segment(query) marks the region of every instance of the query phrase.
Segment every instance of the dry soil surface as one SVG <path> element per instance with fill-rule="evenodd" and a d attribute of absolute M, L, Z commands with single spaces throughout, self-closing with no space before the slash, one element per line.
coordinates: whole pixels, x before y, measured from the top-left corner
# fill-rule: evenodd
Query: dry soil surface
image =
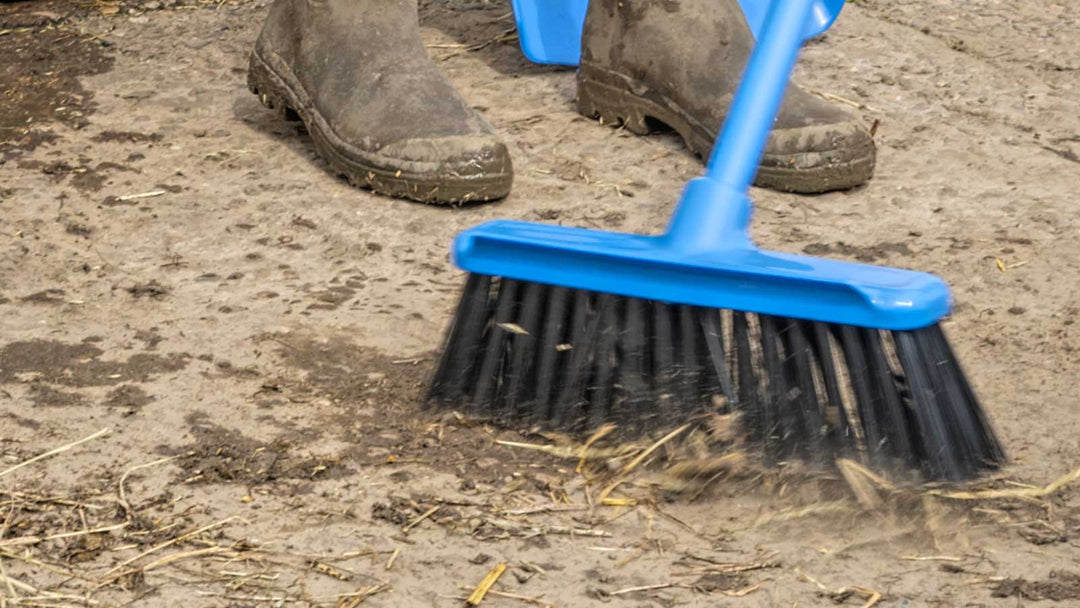
<path fill-rule="evenodd" d="M 641 138 L 576 115 L 574 72 L 529 64 L 517 48 L 506 2 L 423 2 L 424 39 L 444 72 L 507 140 L 517 167 L 513 195 L 503 202 L 453 210 L 375 197 L 328 173 L 303 130 L 265 110 L 245 87 L 246 58 L 267 10 L 266 2 L 125 1 L 96 3 L 29 1 L 0 5 L 0 604 L 119 606 L 455 606 L 499 563 L 508 567 L 481 605 L 626 606 L 957 606 L 1080 605 L 1080 495 L 1068 485 L 1038 499 L 902 500 L 904 508 L 862 508 L 829 479 L 787 482 L 774 476 L 722 475 L 707 491 L 673 497 L 631 484 L 605 505 L 571 460 L 495 443 L 497 437 L 542 444 L 545 438 L 422 413 L 417 402 L 463 277 L 447 262 L 448 243 L 463 228 L 497 216 L 648 233 L 662 227 L 682 186 L 702 165 L 671 136 Z M 756 190 L 755 238 L 770 248 L 921 269 L 942 275 L 954 288 L 957 306 L 946 327 L 1012 458 L 1002 490 L 1045 485 L 1080 465 L 1080 418 L 1077 414 L 1080 145 L 1080 8 L 1067 0 L 862 0 L 851 2 L 835 27 L 804 50 L 798 81 L 850 107 L 876 128 L 879 158 L 875 180 L 858 190 L 808 197 Z M 85 437 L 83 444 L 12 471 L 6 469 Z"/>

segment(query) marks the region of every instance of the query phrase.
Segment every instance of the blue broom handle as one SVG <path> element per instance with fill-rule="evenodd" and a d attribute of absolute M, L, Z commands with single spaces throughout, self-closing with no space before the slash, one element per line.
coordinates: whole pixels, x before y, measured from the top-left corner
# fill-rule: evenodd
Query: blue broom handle
<path fill-rule="evenodd" d="M 746 195 L 753 181 L 770 132 L 779 110 L 803 40 L 803 34 L 815 0 L 773 0 L 762 29 L 744 71 L 735 96 L 709 160 L 705 176 L 689 183 L 671 221 L 667 235 L 672 246 L 684 249 L 710 249 L 749 246 L 747 231 L 752 207 Z"/>
<path fill-rule="evenodd" d="M 748 189 L 754 178 L 770 131 L 778 113 L 803 40 L 803 34 L 814 0 L 773 0 L 762 31 L 752 52 L 708 164 L 707 177 L 744 191 Z"/>

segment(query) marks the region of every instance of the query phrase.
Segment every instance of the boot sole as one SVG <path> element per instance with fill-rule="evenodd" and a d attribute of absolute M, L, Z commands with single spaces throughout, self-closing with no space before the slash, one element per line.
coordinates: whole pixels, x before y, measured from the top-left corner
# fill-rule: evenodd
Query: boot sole
<path fill-rule="evenodd" d="M 344 152 L 345 145 L 331 130 L 295 77 L 272 68 L 270 62 L 264 60 L 257 49 L 251 54 L 248 75 L 248 86 L 266 108 L 274 110 L 283 120 L 302 121 L 312 138 L 316 150 L 334 171 L 344 176 L 353 186 L 370 190 L 378 194 L 433 204 L 460 204 L 472 202 L 484 202 L 503 198 L 509 194 L 514 176 L 510 172 L 464 177 L 452 174 L 438 174 L 409 172 L 392 166 L 395 159 L 387 158 L 385 163 L 375 159 L 364 161 Z"/>
<path fill-rule="evenodd" d="M 711 152 L 716 134 L 705 127 L 670 99 L 615 73 L 595 67 L 582 65 L 578 75 L 577 106 L 579 113 L 592 118 L 599 118 L 602 124 L 621 126 L 638 135 L 645 135 L 664 130 L 664 125 L 678 133 L 691 151 L 704 158 Z M 797 168 L 799 155 L 764 155 L 753 185 L 777 190 L 801 193 L 817 193 L 851 188 L 865 183 L 872 176 L 875 163 L 875 151 L 872 143 L 864 150 L 856 150 L 850 159 L 809 168 Z M 647 92 L 642 95 L 633 94 L 634 89 Z"/>

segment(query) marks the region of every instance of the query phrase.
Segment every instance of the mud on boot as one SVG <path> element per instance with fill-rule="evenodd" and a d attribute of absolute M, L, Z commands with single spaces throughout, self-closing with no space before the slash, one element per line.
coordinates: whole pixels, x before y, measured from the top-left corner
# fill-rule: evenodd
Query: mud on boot
<path fill-rule="evenodd" d="M 346 176 L 352 184 L 382 194 L 430 203 L 460 203 L 500 199 L 510 192 L 513 172 L 509 153 L 492 128 L 476 111 L 469 107 L 431 61 L 421 41 L 415 0 L 275 0 L 250 58 L 248 85 L 263 104 L 284 118 L 299 117 L 307 127 L 317 150 L 333 170 Z"/>

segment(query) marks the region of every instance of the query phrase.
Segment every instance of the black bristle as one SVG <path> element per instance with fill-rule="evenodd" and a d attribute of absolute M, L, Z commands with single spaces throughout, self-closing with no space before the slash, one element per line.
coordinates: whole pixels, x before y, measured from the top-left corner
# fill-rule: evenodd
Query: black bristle
<path fill-rule="evenodd" d="M 455 347 L 455 352 L 446 352 L 440 361 L 428 398 L 429 403 L 455 404 L 465 398 L 473 382 L 477 359 L 490 313 L 491 276 L 472 274 L 468 278 L 462 299 L 451 325 L 446 345 Z"/>
<path fill-rule="evenodd" d="M 735 366 L 737 371 L 738 409 L 743 415 L 751 440 L 764 441 L 767 434 L 767 426 L 764 413 L 757 405 L 761 400 L 757 370 L 754 360 L 748 315 L 741 312 L 734 312 L 732 316 L 734 342 L 736 347 Z"/>
<path fill-rule="evenodd" d="M 498 402 L 502 405 L 503 415 L 509 419 L 521 419 L 525 414 L 524 405 L 532 403 L 537 385 L 532 377 L 535 362 L 542 307 L 548 287 L 537 283 L 527 283 L 521 291 L 518 306 L 517 321 L 511 329 L 509 362 L 503 396 Z"/>
<path fill-rule="evenodd" d="M 551 289 L 548 296 L 547 309 L 542 329 L 539 347 L 535 390 L 536 394 L 535 404 L 531 414 L 534 422 L 540 422 L 551 418 L 554 399 L 558 392 L 560 377 L 558 373 L 560 366 L 569 355 L 563 348 L 564 332 L 568 303 L 571 291 L 564 287 L 556 286 Z"/>
<path fill-rule="evenodd" d="M 862 437 L 872 462 L 878 465 L 884 464 L 883 452 L 886 441 L 881 427 L 883 422 L 874 410 L 875 394 L 872 383 L 873 377 L 869 370 L 869 364 L 860 337 L 860 328 L 845 325 L 832 327 L 839 335 L 839 345 L 845 361 L 849 380 L 856 404 L 855 410 L 857 414 Z"/>
<path fill-rule="evenodd" d="M 595 353 L 593 379 L 588 385 L 587 430 L 593 430 L 611 420 L 611 405 L 615 373 L 618 369 L 617 354 L 617 346 L 619 329 L 617 304 L 620 299 L 613 295 L 604 293 L 598 297 L 599 334 Z"/>
<path fill-rule="evenodd" d="M 654 302 L 652 307 L 653 313 L 652 350 L 654 361 L 654 397 L 658 406 L 667 409 L 681 405 L 683 400 L 678 397 L 677 375 L 675 347 L 675 338 L 672 307 L 666 303 Z"/>
<path fill-rule="evenodd" d="M 597 336 L 600 330 L 601 320 L 599 315 L 591 314 L 593 299 L 591 292 L 576 290 L 572 294 L 573 308 L 571 330 L 568 340 L 570 348 L 570 357 L 561 373 L 563 380 L 551 418 L 555 428 L 574 429 L 582 420 L 587 401 L 585 395 Z"/>
<path fill-rule="evenodd" d="M 907 462 L 908 465 L 915 465 L 919 456 L 917 451 L 919 447 L 913 439 L 908 427 L 908 420 L 901 397 L 898 393 L 892 372 L 888 364 L 879 330 L 862 328 L 860 331 L 869 365 L 867 369 L 872 376 L 870 382 L 874 396 L 875 414 L 882 423 L 886 444 L 886 451 L 893 457 Z"/>
<path fill-rule="evenodd" d="M 431 385 L 427 402 L 441 408 L 462 407 L 472 415 L 572 432 L 589 432 L 611 422 L 626 436 L 651 435 L 704 414 L 738 412 L 746 441 L 759 447 L 768 462 L 780 462 L 794 456 L 822 464 L 838 456 L 868 460 L 875 467 L 915 469 L 926 479 L 963 480 L 1004 463 L 1004 453 L 939 325 L 907 331 L 889 331 L 658 302 L 472 274 L 468 280 Z"/>
<path fill-rule="evenodd" d="M 655 416 L 655 412 L 649 412 L 653 396 L 650 391 L 649 373 L 646 346 L 646 307 L 644 301 L 636 298 L 624 298 L 623 322 L 618 341 L 618 360 L 615 365 L 615 377 L 616 381 L 611 419 L 622 428 L 629 429 L 635 434 L 637 429 L 647 426 L 651 417 Z"/>
<path fill-rule="evenodd" d="M 958 388 L 962 396 L 958 399 L 957 404 L 967 415 L 976 431 L 969 435 L 970 439 L 978 438 L 978 453 L 984 463 L 999 463 L 1005 461 L 1005 453 L 975 395 L 940 325 L 936 325 L 916 331 L 935 346 L 934 355 L 930 360 L 936 367 L 949 377 L 951 382 Z"/>
<path fill-rule="evenodd" d="M 762 354 L 764 364 L 763 368 L 765 375 L 765 393 L 761 403 L 765 436 L 766 455 L 771 458 L 786 457 L 779 449 L 784 445 L 796 445 L 798 441 L 795 431 L 792 408 L 782 407 L 787 395 L 787 387 L 783 371 L 783 364 L 778 343 L 779 337 L 776 326 L 778 320 L 774 317 L 764 315 L 757 317 L 760 323 Z"/>
<path fill-rule="evenodd" d="M 925 353 L 921 352 L 919 341 L 914 332 L 900 332 L 896 338 L 897 353 L 905 372 L 905 376 L 909 386 L 915 423 L 926 444 L 937 447 L 926 452 L 927 465 L 935 476 L 946 476 L 953 472 L 961 472 L 963 467 L 954 455 L 954 448 L 951 444 L 949 436 L 951 432 L 947 420 L 948 415 L 944 412 L 933 382 L 930 377 L 932 373 L 929 367 L 923 364 Z"/>
<path fill-rule="evenodd" d="M 699 385 L 703 366 L 698 357 L 699 330 L 696 321 L 696 308 L 680 304 L 677 308 L 678 314 L 678 327 L 676 347 L 676 355 L 678 359 L 677 368 L 678 377 L 676 383 L 679 393 L 679 400 L 683 408 L 690 411 L 694 410 L 694 403 L 702 397 Z"/>
<path fill-rule="evenodd" d="M 505 366 L 506 347 L 505 343 L 510 334 L 505 328 L 507 324 L 512 323 L 517 302 L 516 297 L 519 285 L 515 280 L 501 280 L 499 286 L 494 311 L 493 324 L 487 328 L 487 338 L 472 397 L 471 413 L 475 415 L 494 415 L 496 393 L 502 382 L 502 370 Z"/>
<path fill-rule="evenodd" d="M 729 362 L 725 352 L 723 331 L 721 318 L 717 311 L 713 310 L 702 309 L 701 330 L 709 357 L 709 364 L 706 369 L 710 372 L 707 377 L 715 379 L 717 384 L 713 389 L 714 393 L 718 388 L 729 407 L 734 406 L 736 399 L 734 386 L 728 366 Z"/>
<path fill-rule="evenodd" d="M 786 407 L 794 412 L 801 441 L 800 451 L 810 458 L 818 458 L 830 456 L 825 452 L 822 442 L 824 430 L 824 418 L 818 398 L 818 391 L 814 377 L 814 358 L 802 324 L 796 321 L 788 321 L 781 335 L 786 353 L 787 379 L 790 390 Z"/>
<path fill-rule="evenodd" d="M 824 386 L 826 402 L 825 413 L 835 412 L 835 442 L 841 445 L 855 437 L 848 415 L 846 405 L 841 392 L 840 381 L 836 367 L 829 329 L 826 324 L 818 322 L 809 323 L 811 327 L 812 343 Z"/>

